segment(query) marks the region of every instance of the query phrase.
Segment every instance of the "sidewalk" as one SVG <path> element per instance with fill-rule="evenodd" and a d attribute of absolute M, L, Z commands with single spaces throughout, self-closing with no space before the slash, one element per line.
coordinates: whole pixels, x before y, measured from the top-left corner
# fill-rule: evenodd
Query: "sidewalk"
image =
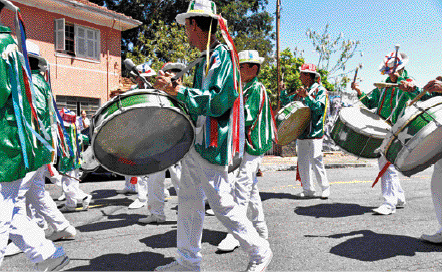
<path fill-rule="evenodd" d="M 323 157 L 323 161 L 326 169 L 335 168 L 358 167 L 370 167 L 377 166 L 377 159 L 373 159 L 359 158 L 355 156 L 341 152 L 325 152 Z M 263 160 L 260 167 L 261 171 L 292 171 L 296 170 L 297 164 L 297 157 L 291 157 L 269 156 L 264 156 Z"/>

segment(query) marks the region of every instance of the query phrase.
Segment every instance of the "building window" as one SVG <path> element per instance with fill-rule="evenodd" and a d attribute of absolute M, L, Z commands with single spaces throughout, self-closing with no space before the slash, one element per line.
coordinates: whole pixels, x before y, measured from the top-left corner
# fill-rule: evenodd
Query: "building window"
<path fill-rule="evenodd" d="M 100 30 L 90 28 L 67 22 L 63 19 L 55 19 L 55 38 L 56 42 L 55 46 L 58 53 L 63 53 L 81 58 L 85 58 L 89 59 L 100 60 Z"/>
<path fill-rule="evenodd" d="M 77 117 L 81 115 L 81 111 L 85 110 L 89 119 L 92 117 L 100 107 L 100 99 L 94 98 L 81 97 L 69 96 L 64 96 L 56 95 L 56 103 L 58 110 L 65 108 L 72 111 L 76 113 Z"/>

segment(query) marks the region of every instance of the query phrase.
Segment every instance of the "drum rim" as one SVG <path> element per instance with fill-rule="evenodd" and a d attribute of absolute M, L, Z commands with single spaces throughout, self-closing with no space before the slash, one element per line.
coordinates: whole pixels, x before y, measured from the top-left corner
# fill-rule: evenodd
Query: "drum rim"
<path fill-rule="evenodd" d="M 413 111 L 410 115 L 405 114 L 400 118 L 397 121 L 391 128 L 389 132 L 386 135 L 384 140 L 382 144 L 382 151 L 386 154 L 390 147 L 393 143 L 395 136 L 397 136 L 415 120 L 421 115 L 425 112 L 429 111 L 435 107 L 437 107 L 442 104 L 440 102 L 429 107 L 424 108 L 423 111 L 421 111 L 415 107 Z M 435 122 L 430 121 L 427 125 L 420 129 L 418 133 L 422 132 L 425 128 L 429 127 L 430 124 Z M 396 133 L 393 133 L 395 129 Z M 412 139 L 408 142 L 409 144 Z M 421 102 L 426 102 L 425 100 Z M 414 134 L 413 138 L 416 136 Z M 439 116 L 441 117 L 441 113 Z M 440 110 L 442 109 L 437 109 Z"/>
<path fill-rule="evenodd" d="M 104 119 L 100 126 L 97 127 L 97 131 L 96 133 L 96 128 L 95 126 L 93 136 L 91 140 L 91 144 L 93 152 L 93 155 L 97 158 L 95 154 L 94 143 L 95 145 L 97 135 L 103 127 L 104 125 L 124 112 L 134 110 L 138 108 L 142 108 L 140 105 L 144 104 L 142 103 L 140 104 L 136 104 L 139 106 L 129 107 L 124 107 L 122 111 L 117 111 L 114 113 L 108 116 L 106 120 Z M 163 107 L 172 110 L 178 113 L 184 117 L 185 117 L 187 121 L 188 121 L 192 128 L 192 143 L 189 148 L 187 152 L 185 152 L 183 157 L 178 160 L 178 161 L 182 160 L 190 151 L 194 146 L 196 136 L 195 133 L 195 127 L 192 122 L 190 117 L 180 111 L 176 108 L 172 107 Z M 100 163 L 100 167 L 101 166 L 108 171 L 121 175 L 128 175 L 126 174 L 120 173 L 110 169 L 99 161 L 99 159 L 95 159 Z M 135 175 L 133 176 L 144 176 L 152 173 L 148 173 L 149 174 Z M 157 172 L 162 171 L 161 169 Z"/>
<path fill-rule="evenodd" d="M 371 111 L 371 110 L 358 107 L 345 107 L 340 110 L 338 114 L 338 119 L 340 119 L 344 124 L 348 125 L 350 123 L 348 123 L 344 120 L 340 114 L 343 109 L 354 108 L 362 109 L 367 111 L 380 118 L 381 121 L 387 125 L 388 125 L 389 129 L 391 129 L 391 127 L 388 123 L 384 121 L 382 117 L 378 115 Z M 375 134 L 371 134 L 365 131 L 361 131 L 361 130 L 353 126 L 347 126 L 351 129 L 357 133 L 362 134 L 371 138 L 378 139 L 385 139 L 387 133 L 381 136 L 377 137 L 376 136 Z M 334 127 L 337 120 L 336 120 L 333 127 Z"/>

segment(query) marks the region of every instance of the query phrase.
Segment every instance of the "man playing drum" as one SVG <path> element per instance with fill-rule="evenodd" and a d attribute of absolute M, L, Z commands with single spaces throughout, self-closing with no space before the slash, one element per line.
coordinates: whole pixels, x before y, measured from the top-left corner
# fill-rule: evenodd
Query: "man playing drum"
<path fill-rule="evenodd" d="M 268 240 L 268 229 L 266 224 L 261 200 L 257 183 L 258 181 L 256 175 L 262 160 L 264 153 L 272 148 L 275 137 L 276 130 L 271 110 L 270 102 L 265 87 L 257 78 L 262 63 L 264 58 L 259 57 L 257 50 L 245 50 L 239 53 L 241 78 L 242 82 L 244 86 L 243 91 L 245 102 L 245 123 L 246 139 L 245 152 L 239 168 L 238 174 L 235 176 L 233 172 L 229 174 L 229 177 L 235 179 L 235 187 L 233 193 L 237 204 L 243 208 L 243 213 L 247 214 L 248 207 L 251 213 L 251 220 L 260 237 Z M 230 232 L 222 242 L 218 246 L 218 250 L 226 252 L 232 251 L 239 246 L 239 242 Z"/>
<path fill-rule="evenodd" d="M 431 190 L 432 198 L 436 214 L 440 227 L 436 233 L 432 235 L 423 234 L 420 238 L 423 240 L 433 243 L 442 243 L 442 236 L 441 238 L 442 230 L 442 211 L 441 207 L 442 195 L 442 158 L 434 164 L 434 169 L 433 174 L 431 180 Z M 429 82 L 422 88 L 430 93 L 425 95 L 420 99 L 426 100 L 434 96 L 442 95 L 442 77 L 439 77 Z"/>
<path fill-rule="evenodd" d="M 392 52 L 385 57 L 380 69 L 381 73 L 389 76 L 384 82 L 389 83 L 398 84 L 395 86 L 382 88 L 382 89 L 377 88 L 373 90 L 367 95 L 360 90 L 358 83 L 353 82 L 350 87 L 357 92 L 359 98 L 364 105 L 370 109 L 376 109 L 376 113 L 384 119 L 393 124 L 403 115 L 406 103 L 410 99 L 414 98 L 419 92 L 418 88 L 414 84 L 413 80 L 409 77 L 405 67 L 408 61 L 408 56 L 404 53 Z M 381 177 L 381 185 L 384 202 L 381 206 L 373 210 L 376 214 L 387 215 L 395 213 L 397 207 L 403 207 L 406 202 L 404 192 L 400 184 L 398 175 L 393 165 L 390 165 L 383 155 L 378 158 L 380 171 L 385 168 L 388 168 Z"/>
<path fill-rule="evenodd" d="M 239 149 L 235 151 L 242 152 L 243 138 L 242 130 L 232 124 L 244 127 L 240 96 L 239 73 L 237 66 L 234 46 L 227 37 L 228 32 L 223 18 L 216 15 L 216 6 L 214 2 L 207 0 L 195 0 L 190 2 L 187 12 L 177 15 L 176 19 L 178 23 L 184 25 L 191 46 L 197 47 L 204 54 L 208 53 L 208 60 L 202 59 L 198 64 L 195 71 L 193 89 L 171 82 L 171 77 L 161 72 L 154 87 L 165 91 L 179 100 L 185 103 L 196 126 L 196 138 L 194 146 L 181 162 L 182 171 L 178 196 L 177 256 L 175 261 L 163 267 L 158 267 L 156 271 L 199 271 L 201 267 L 201 239 L 203 230 L 204 214 L 204 196 L 206 195 L 210 205 L 216 216 L 229 231 L 239 240 L 242 247 L 249 255 L 250 261 L 246 271 L 265 271 L 272 258 L 272 252 L 267 240 L 260 237 L 253 225 L 248 219 L 241 206 L 237 205 L 231 192 L 232 182 L 228 176 L 228 166 L 231 160 L 232 144 Z M 227 45 L 221 44 L 216 38 L 216 32 L 219 23 L 224 36 L 228 41 Z"/>
<path fill-rule="evenodd" d="M 297 195 L 299 198 L 309 198 L 315 196 L 315 188 L 312 179 L 312 170 L 314 171 L 318 183 L 322 190 L 321 195 L 321 199 L 327 199 L 330 194 L 330 186 L 327 178 L 323 160 L 322 146 L 326 116 L 328 104 L 328 99 L 327 92 L 320 82 L 320 76 L 314 64 L 303 64 L 300 68 L 300 79 L 303 84 L 297 91 L 298 95 L 302 98 L 303 103 L 309 107 L 311 112 L 311 118 L 309 126 L 306 129 L 298 138 L 297 143 L 297 154 L 298 158 L 297 165 L 297 180 L 301 180 L 304 191 Z"/>

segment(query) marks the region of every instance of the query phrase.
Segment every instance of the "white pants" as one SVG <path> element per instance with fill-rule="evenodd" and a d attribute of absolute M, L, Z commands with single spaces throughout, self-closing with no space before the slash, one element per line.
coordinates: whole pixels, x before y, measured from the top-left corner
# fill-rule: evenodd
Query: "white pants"
<path fill-rule="evenodd" d="M 132 176 L 125 176 L 125 183 L 124 190 L 130 191 L 133 192 L 137 192 L 136 185 L 130 183 Z"/>
<path fill-rule="evenodd" d="M 322 147 L 323 139 L 306 139 L 302 140 L 298 139 L 297 142 L 297 149 L 298 169 L 303 187 L 303 191 L 315 192 L 314 184 L 312 178 L 312 171 L 314 172 L 317 181 L 322 190 L 329 188 L 329 182 L 327 178 L 326 172 L 322 158 L 323 159 Z"/>
<path fill-rule="evenodd" d="M 244 153 L 238 172 L 236 176 L 232 173 L 229 174 L 229 178 L 234 180 L 234 191 L 235 201 L 242 209 L 242 213 L 247 215 L 248 208 L 251 212 L 251 220 L 255 228 L 260 236 L 266 239 L 268 238 L 268 229 L 265 220 L 265 218 L 261 200 L 258 187 L 258 182 L 256 174 L 263 158 L 263 156 L 256 156 Z"/>
<path fill-rule="evenodd" d="M 436 216 L 438 220 L 440 226 L 440 230 L 437 232 L 441 233 L 442 231 L 442 211 L 441 207 L 442 191 L 442 159 L 441 159 L 435 163 L 434 168 L 433 174 L 431 180 L 431 190 L 433 203 L 435 208 Z"/>
<path fill-rule="evenodd" d="M 251 260 L 256 261 L 263 260 L 270 249 L 268 241 L 260 237 L 253 225 L 242 210 L 241 206 L 237 205 L 231 192 L 233 186 L 230 181 L 228 175 L 228 167 L 220 166 L 210 163 L 201 157 L 193 148 L 185 157 L 181 162 L 181 175 L 178 196 L 179 205 L 178 212 L 177 241 L 178 252 L 177 261 L 188 268 L 199 270 L 201 262 L 202 256 L 200 252 L 204 218 L 204 192 L 208 199 L 210 206 L 218 219 L 240 243 L 242 248 L 247 252 Z"/>
<path fill-rule="evenodd" d="M 46 165 L 40 168 L 36 171 L 35 178 L 33 182 L 29 182 L 21 186 L 19 194 L 19 202 L 22 198 L 26 199 L 26 207 L 28 208 L 30 204 L 37 214 L 41 215 L 49 224 L 55 231 L 60 231 L 70 226 L 69 222 L 59 210 L 56 204 L 48 192 L 45 191 L 45 176 L 49 176 L 49 172 Z M 32 213 L 27 212 L 28 216 L 32 218 Z"/>
<path fill-rule="evenodd" d="M 66 196 L 66 206 L 74 208 L 77 207 L 77 201 L 81 201 L 85 198 L 89 195 L 87 194 L 80 189 L 79 184 L 79 180 L 77 180 L 79 175 L 79 171 L 80 170 L 76 169 L 75 170 L 71 170 L 66 173 L 67 176 L 64 175 L 62 178 L 62 189 Z"/>
<path fill-rule="evenodd" d="M 143 202 L 145 202 L 147 201 L 148 191 L 148 180 L 150 175 L 148 176 L 137 177 L 137 181 L 136 188 L 138 194 L 138 198 Z"/>
<path fill-rule="evenodd" d="M 384 204 L 388 205 L 392 208 L 395 208 L 398 202 L 405 202 L 405 197 L 404 192 L 401 186 L 398 174 L 393 164 L 391 164 L 381 178 L 381 183 L 382 195 L 384 199 Z M 380 156 L 378 160 L 379 167 L 380 172 L 384 167 L 387 162 L 386 158 L 384 156 Z"/>
<path fill-rule="evenodd" d="M 25 201 L 18 201 L 19 194 L 19 190 L 22 184 L 28 184 L 33 181 L 37 172 L 35 171 L 29 173 L 22 179 L 12 182 L 0 183 L 1 190 L 0 205 L 0 265 L 2 261 L 6 249 L 6 245 L 9 238 L 21 249 L 32 262 L 37 263 L 42 261 L 48 258 L 55 253 L 56 248 L 52 242 L 46 239 L 44 231 L 26 215 Z"/>

